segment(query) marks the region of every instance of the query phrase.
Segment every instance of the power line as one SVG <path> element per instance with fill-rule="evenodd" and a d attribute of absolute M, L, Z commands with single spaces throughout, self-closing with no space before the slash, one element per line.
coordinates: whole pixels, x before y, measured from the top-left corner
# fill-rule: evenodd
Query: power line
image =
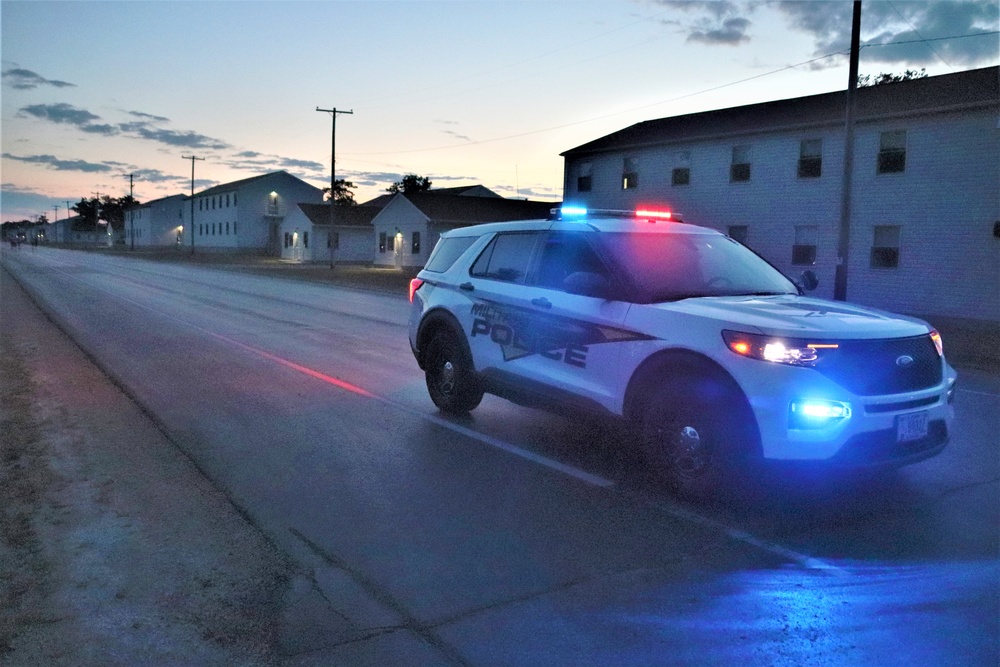
<path fill-rule="evenodd" d="M 392 155 L 434 151 L 460 148 L 498 142 L 557 130 L 606 119 L 712 92 L 769 76 L 836 56 L 849 54 L 849 50 L 841 50 L 749 77 L 672 98 L 596 117 L 490 139 L 415 149 L 372 152 L 344 153 L 345 156 L 361 156 Z M 974 37 L 1000 34 L 999 30 L 955 36 L 862 45 L 860 48 L 879 47 Z"/>

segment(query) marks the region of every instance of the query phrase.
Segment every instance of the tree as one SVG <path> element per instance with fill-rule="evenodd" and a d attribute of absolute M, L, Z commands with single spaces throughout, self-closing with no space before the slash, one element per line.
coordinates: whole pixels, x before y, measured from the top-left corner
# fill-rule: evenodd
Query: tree
<path fill-rule="evenodd" d="M 858 76 L 858 87 L 870 87 L 899 82 L 909 80 L 925 78 L 928 76 L 924 67 L 919 70 L 920 71 L 907 69 L 902 74 L 884 73 L 880 73 L 876 76 L 868 75 Z"/>
<path fill-rule="evenodd" d="M 82 197 L 79 202 L 70 208 L 79 215 L 81 219 L 76 227 L 82 229 L 95 229 L 98 221 L 100 210 L 99 202 L 97 198 L 86 199 Z"/>
<path fill-rule="evenodd" d="M 125 214 L 128 209 L 139 204 L 130 194 L 119 198 L 113 198 L 106 195 L 101 198 L 100 207 L 100 217 L 108 222 L 115 231 L 123 231 L 125 224 Z"/>
<path fill-rule="evenodd" d="M 425 191 L 431 188 L 432 183 L 428 177 L 414 174 L 408 174 L 399 181 L 393 183 L 386 191 L 392 193 L 399 193 L 408 194 Z"/>
<path fill-rule="evenodd" d="M 353 206 L 357 203 L 354 198 L 354 194 L 353 189 L 357 187 L 354 183 L 343 179 L 335 180 L 335 184 L 334 204 L 338 206 Z M 329 199 L 330 187 L 323 188 L 324 201 Z"/>

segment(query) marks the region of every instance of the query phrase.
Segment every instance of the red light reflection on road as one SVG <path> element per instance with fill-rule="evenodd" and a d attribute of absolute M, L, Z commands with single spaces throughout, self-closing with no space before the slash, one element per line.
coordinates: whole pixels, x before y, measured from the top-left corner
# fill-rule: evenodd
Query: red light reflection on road
<path fill-rule="evenodd" d="M 210 333 L 214 337 L 264 358 L 337 387 L 368 398 L 381 398 L 376 395 L 358 386 L 314 370 L 265 351 L 215 333 Z"/>

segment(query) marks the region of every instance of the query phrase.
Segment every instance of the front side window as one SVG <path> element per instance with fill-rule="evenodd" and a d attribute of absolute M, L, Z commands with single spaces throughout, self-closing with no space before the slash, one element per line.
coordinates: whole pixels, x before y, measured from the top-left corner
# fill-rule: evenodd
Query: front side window
<path fill-rule="evenodd" d="M 798 294 L 798 290 L 793 283 L 754 252 L 725 236 L 702 234 L 624 232 L 592 234 L 600 255 L 611 263 L 613 273 L 622 279 L 630 294 L 630 300 L 637 303 L 657 303 L 709 296 Z"/>
<path fill-rule="evenodd" d="M 674 186 L 690 185 L 690 151 L 681 151 L 675 155 L 675 165 L 672 170 L 671 175 L 671 184 Z"/>
<path fill-rule="evenodd" d="M 608 280 L 608 273 L 603 263 L 587 241 L 584 234 L 567 232 L 552 232 L 546 236 L 541 248 L 541 256 L 537 276 L 534 283 L 542 287 L 566 291 L 565 281 L 569 276 L 580 272 L 597 274 Z"/>
<path fill-rule="evenodd" d="M 874 227 L 873 236 L 873 244 L 871 252 L 871 268 L 897 268 L 899 264 L 900 236 L 900 226 L 880 225 Z"/>
<path fill-rule="evenodd" d="M 420 243 L 420 231 L 413 231 L 411 237 L 411 254 L 415 255 L 420 253 L 421 248 Z"/>
<path fill-rule="evenodd" d="M 309 245 L 309 232 L 307 231 L 303 233 L 303 244 L 304 248 L 308 249 Z"/>
<path fill-rule="evenodd" d="M 798 163 L 798 178 L 817 178 L 821 176 L 822 172 L 822 139 L 801 140 L 800 147 L 800 155 Z"/>
<path fill-rule="evenodd" d="M 880 133 L 880 147 L 878 157 L 878 174 L 904 172 L 906 159 L 906 130 L 894 130 Z"/>
<path fill-rule="evenodd" d="M 732 147 L 732 159 L 730 173 L 730 178 L 731 182 L 744 182 L 750 180 L 751 172 L 751 147 L 748 145 L 741 145 Z"/>
<path fill-rule="evenodd" d="M 378 249 L 379 253 L 385 253 L 386 251 L 387 236 L 386 232 L 380 232 L 378 239 Z"/>
<path fill-rule="evenodd" d="M 526 278 L 527 271 L 538 237 L 538 233 L 511 233 L 507 234 L 499 234 L 493 239 L 473 265 L 470 274 L 475 277 L 510 282 L 523 283 Z"/>

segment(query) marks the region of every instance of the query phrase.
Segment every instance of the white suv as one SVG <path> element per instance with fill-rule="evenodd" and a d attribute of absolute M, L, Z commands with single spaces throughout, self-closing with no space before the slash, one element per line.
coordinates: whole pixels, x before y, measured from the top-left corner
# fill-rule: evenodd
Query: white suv
<path fill-rule="evenodd" d="M 647 455 L 678 492 L 699 497 L 713 490 L 740 464 L 769 460 L 822 462 L 847 467 L 900 466 L 940 453 L 948 441 L 956 373 L 943 358 L 941 338 L 926 322 L 853 305 L 803 296 L 803 288 L 815 288 L 815 275 L 806 271 L 800 287 L 743 245 L 716 231 L 672 220 L 669 214 L 641 210 L 629 216 L 565 211 L 554 219 L 479 225 L 443 233 L 425 267 L 410 284 L 409 341 L 435 404 L 446 413 L 465 413 L 478 406 L 485 391 L 530 407 L 581 409 L 622 418 L 635 425 Z"/>

